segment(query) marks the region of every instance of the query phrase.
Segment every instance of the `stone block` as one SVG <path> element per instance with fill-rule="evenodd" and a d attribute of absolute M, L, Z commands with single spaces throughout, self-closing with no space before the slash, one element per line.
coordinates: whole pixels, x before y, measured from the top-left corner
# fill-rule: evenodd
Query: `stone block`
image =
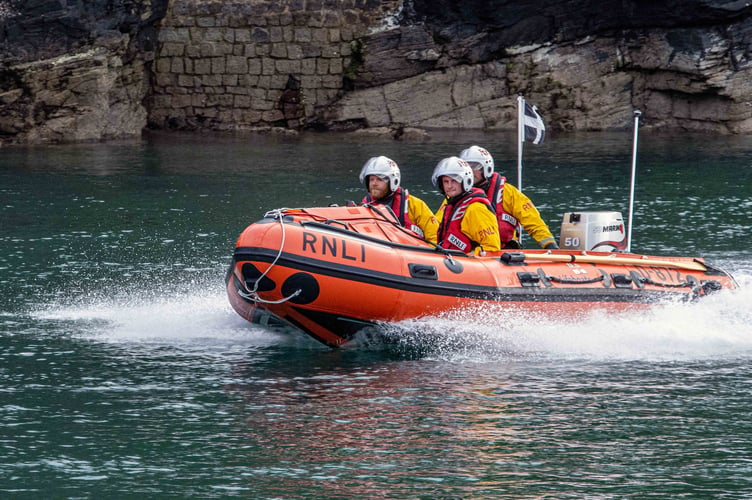
<path fill-rule="evenodd" d="M 249 94 L 251 97 L 253 101 L 261 101 L 266 100 L 267 96 L 267 92 L 264 88 L 260 88 L 256 87 L 254 88 L 250 88 L 249 90 Z"/>
<path fill-rule="evenodd" d="M 194 85 L 194 77 L 190 75 L 179 74 L 178 76 L 177 74 L 177 84 L 182 87 L 193 87 Z"/>
<path fill-rule="evenodd" d="M 230 74 L 243 74 L 248 72 L 248 67 L 247 58 L 238 56 L 226 56 L 226 72 Z"/>
<path fill-rule="evenodd" d="M 318 88 L 322 87 L 322 77 L 318 75 L 301 75 L 301 87 L 305 89 L 311 89 Z"/>
<path fill-rule="evenodd" d="M 262 75 L 273 75 L 275 71 L 275 63 L 274 59 L 264 57 L 261 61 L 262 63 Z"/>
<path fill-rule="evenodd" d="M 258 76 L 252 75 L 238 75 L 238 85 L 245 87 L 254 87 L 258 86 Z"/>
<path fill-rule="evenodd" d="M 266 29 L 259 27 L 253 27 L 251 31 L 251 35 L 253 43 L 266 43 L 272 41 L 270 32 Z"/>
<path fill-rule="evenodd" d="M 316 72 L 316 59 L 310 58 L 301 60 L 301 73 L 304 75 L 314 75 Z"/>
<path fill-rule="evenodd" d="M 192 93 L 190 103 L 191 101 L 191 106 L 195 108 L 200 108 L 206 105 L 206 103 L 208 99 L 206 95 L 204 94 L 193 94 Z"/>
<path fill-rule="evenodd" d="M 287 49 L 288 58 L 292 60 L 299 60 L 303 58 L 303 51 L 301 46 L 296 44 L 288 44 Z"/>
<path fill-rule="evenodd" d="M 222 86 L 223 82 L 223 75 L 215 74 L 211 74 L 209 75 L 205 75 L 201 77 L 201 82 L 202 86 L 207 87 L 218 87 Z"/>
<path fill-rule="evenodd" d="M 177 108 L 184 108 L 192 106 L 192 96 L 185 94 L 183 95 L 174 95 L 171 100 L 171 106 Z"/>
<path fill-rule="evenodd" d="M 283 32 L 282 28 L 278 26 L 269 28 L 269 37 L 268 42 L 275 43 L 280 43 L 284 41 Z"/>
<path fill-rule="evenodd" d="M 330 89 L 341 89 L 343 80 L 341 76 L 335 75 L 326 75 L 322 77 L 322 87 Z"/>
<path fill-rule="evenodd" d="M 176 85 L 177 76 L 169 73 L 157 73 L 155 80 L 155 85 L 158 87 L 164 88 Z"/>
<path fill-rule="evenodd" d="M 247 72 L 251 75 L 258 75 L 262 74 L 262 61 L 259 59 L 248 59 L 247 62 L 248 68 Z"/>
<path fill-rule="evenodd" d="M 231 45 L 231 44 L 235 43 L 235 30 L 231 28 L 225 27 L 221 29 L 222 35 L 222 41 L 223 41 L 227 44 Z"/>
<path fill-rule="evenodd" d="M 184 55 L 189 58 L 197 58 L 201 56 L 200 47 L 196 45 L 190 45 L 190 44 L 185 46 L 185 51 Z M 159 62 L 159 59 L 156 61 Z"/>
<path fill-rule="evenodd" d="M 304 58 L 316 58 L 321 56 L 321 48 L 317 46 L 313 45 L 302 45 L 303 55 Z"/>
<path fill-rule="evenodd" d="M 292 26 L 285 26 L 282 28 L 283 38 L 282 42 L 288 43 L 292 42 L 294 39 L 295 28 Z"/>
<path fill-rule="evenodd" d="M 170 72 L 171 63 L 170 59 L 166 58 L 158 58 L 155 64 L 156 72 L 164 74 Z"/>
<path fill-rule="evenodd" d="M 293 41 L 300 43 L 304 43 L 311 42 L 313 38 L 311 29 L 307 27 L 298 27 L 294 29 L 294 34 Z M 318 33 L 322 30 L 313 30 Z"/>
<path fill-rule="evenodd" d="M 297 74 L 301 73 L 301 60 L 277 60 L 275 64 L 277 72 L 285 74 Z"/>
<path fill-rule="evenodd" d="M 219 28 L 209 28 L 204 30 L 203 35 L 203 40 L 213 42 L 220 42 L 224 40 L 224 30 Z"/>
<path fill-rule="evenodd" d="M 234 39 L 235 43 L 242 44 L 248 43 L 252 41 L 251 30 L 247 27 L 242 27 L 234 29 Z"/>
<path fill-rule="evenodd" d="M 226 72 L 226 62 L 224 57 L 216 57 L 211 59 L 211 74 L 218 74 L 220 75 Z"/>
<path fill-rule="evenodd" d="M 250 96 L 246 95 L 235 95 L 234 97 L 233 106 L 236 108 L 246 108 L 251 107 L 251 100 Z"/>
<path fill-rule="evenodd" d="M 275 109 L 270 110 L 266 111 L 262 114 L 262 118 L 264 122 L 270 123 L 277 122 L 283 120 L 284 116 L 281 110 Z"/>
<path fill-rule="evenodd" d="M 183 58 L 179 57 L 174 57 L 170 59 L 171 61 L 170 68 L 170 72 L 177 74 L 180 74 L 184 72 L 184 62 Z"/>
<path fill-rule="evenodd" d="M 166 57 L 183 56 L 185 52 L 185 44 L 181 42 L 164 42 L 161 47 L 159 54 L 160 57 Z"/>
<path fill-rule="evenodd" d="M 329 73 L 333 75 L 342 75 L 343 71 L 343 63 L 341 58 L 336 58 L 329 60 Z"/>
<path fill-rule="evenodd" d="M 201 42 L 199 46 L 200 57 L 204 58 L 208 58 L 215 57 L 220 55 L 220 50 L 218 50 L 218 46 L 216 42 L 210 42 Z"/>
<path fill-rule="evenodd" d="M 211 59 L 205 58 L 200 59 L 193 59 L 193 65 L 194 73 L 198 75 L 203 75 L 211 73 Z"/>
<path fill-rule="evenodd" d="M 196 26 L 205 28 L 209 27 L 213 27 L 217 25 L 216 19 L 214 17 L 206 16 L 199 16 L 195 18 L 195 24 Z"/>
<path fill-rule="evenodd" d="M 325 45 L 330 43 L 329 38 L 329 29 L 324 28 L 313 29 L 311 34 L 312 42 L 318 45 Z M 335 45 L 339 45 L 336 42 Z"/>
<path fill-rule="evenodd" d="M 253 101 L 254 109 L 261 111 L 265 111 L 273 109 L 275 105 L 275 102 L 265 98 L 263 99 L 257 99 Z"/>
<path fill-rule="evenodd" d="M 271 76 L 271 80 L 268 88 L 271 89 L 284 90 L 287 86 L 289 74 L 276 74 Z"/>
<path fill-rule="evenodd" d="M 341 57 L 339 51 L 339 44 L 335 45 L 326 45 L 321 47 L 321 57 L 332 58 Z"/>
<path fill-rule="evenodd" d="M 274 43 L 272 45 L 270 57 L 281 59 L 287 58 L 287 44 L 283 43 Z"/>

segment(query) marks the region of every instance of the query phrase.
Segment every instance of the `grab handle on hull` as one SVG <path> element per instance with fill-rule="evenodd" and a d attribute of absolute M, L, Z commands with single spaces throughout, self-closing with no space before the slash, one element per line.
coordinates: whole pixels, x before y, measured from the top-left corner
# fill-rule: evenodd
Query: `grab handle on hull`
<path fill-rule="evenodd" d="M 655 267 L 665 267 L 704 272 L 708 269 L 706 265 L 698 260 L 688 261 L 672 261 L 660 259 L 644 258 L 637 258 L 613 256 L 579 255 L 572 254 L 532 253 L 515 252 L 513 253 L 504 253 L 501 257 L 502 262 L 512 264 L 516 264 L 520 262 L 520 256 L 522 256 L 522 260 L 581 263 L 604 264 L 616 264 L 640 266 Z"/>

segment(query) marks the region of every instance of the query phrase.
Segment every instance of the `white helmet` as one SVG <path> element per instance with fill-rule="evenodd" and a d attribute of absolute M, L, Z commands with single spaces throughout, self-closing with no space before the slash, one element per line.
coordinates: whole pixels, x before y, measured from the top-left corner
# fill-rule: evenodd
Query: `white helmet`
<path fill-rule="evenodd" d="M 474 178 L 472 170 L 468 162 L 455 156 L 453 156 L 441 160 L 436 166 L 432 175 L 432 184 L 444 194 L 443 186 L 440 179 L 443 176 L 447 176 L 460 183 L 464 192 L 471 189 L 474 182 Z"/>
<path fill-rule="evenodd" d="M 371 157 L 363 166 L 359 178 L 361 183 L 363 183 L 368 190 L 368 175 L 374 175 L 378 176 L 384 180 L 388 180 L 390 189 L 393 193 L 400 185 L 401 175 L 400 170 L 396 162 L 385 156 Z"/>
<path fill-rule="evenodd" d="M 463 150 L 460 154 L 460 158 L 470 163 L 472 168 L 477 168 L 476 164 L 480 165 L 483 170 L 483 176 L 486 180 L 494 173 L 494 161 L 492 155 L 485 149 L 476 145 L 475 145 Z"/>

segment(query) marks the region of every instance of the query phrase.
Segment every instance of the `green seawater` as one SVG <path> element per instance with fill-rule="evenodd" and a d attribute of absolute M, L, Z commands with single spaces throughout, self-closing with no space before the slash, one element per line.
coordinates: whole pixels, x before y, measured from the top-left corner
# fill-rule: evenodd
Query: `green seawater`
<path fill-rule="evenodd" d="M 340 350 L 330 350 L 305 337 L 245 323 L 228 305 L 223 281 L 238 233 L 273 208 L 341 204 L 364 196 L 357 174 L 368 157 L 384 154 L 401 164 L 404 185 L 435 209 L 441 201 L 429 178 L 435 163 L 474 143 L 489 148 L 509 182 L 517 184 L 517 147 L 509 134 L 434 133 L 431 142 L 407 143 L 329 135 L 276 136 L 152 135 L 129 142 L 0 149 L 0 498 L 385 498 L 516 498 L 752 498 L 752 311 L 752 138 L 661 135 L 644 131 L 639 143 L 632 250 L 651 255 L 699 255 L 733 273 L 741 288 L 692 304 L 672 304 L 653 311 L 615 317 L 591 316 L 571 325 L 512 315 L 491 307 L 389 326 L 405 339 L 397 346 L 366 337 Z M 557 236 L 564 211 L 615 210 L 628 217 L 632 133 L 601 134 L 551 135 L 539 146 L 525 144 L 523 185 Z"/>

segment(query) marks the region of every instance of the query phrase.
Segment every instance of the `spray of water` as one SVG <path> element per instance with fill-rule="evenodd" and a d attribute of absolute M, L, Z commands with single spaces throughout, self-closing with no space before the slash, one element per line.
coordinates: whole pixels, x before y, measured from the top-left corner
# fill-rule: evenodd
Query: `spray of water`
<path fill-rule="evenodd" d="M 747 306 L 752 300 L 752 288 L 747 286 L 735 291 L 724 291 L 694 303 L 678 303 L 664 304 L 647 310 L 610 314 L 600 311 L 584 312 L 574 320 L 564 321 L 507 310 L 492 305 L 456 310 L 439 317 L 415 319 L 386 327 L 386 337 L 398 340 L 399 347 L 406 352 L 420 352 L 421 356 L 458 361 L 486 361 L 503 357 L 558 357 L 594 359 L 639 360 L 705 359 L 721 357 L 752 357 L 752 313 Z"/>
<path fill-rule="evenodd" d="M 385 326 L 375 334 L 371 331 L 359 336 L 348 349 L 387 349 L 412 356 L 460 361 L 484 361 L 509 357 L 565 357 L 595 359 L 700 359 L 719 357 L 752 357 L 752 313 L 747 305 L 752 302 L 752 273 L 737 275 L 741 289 L 721 292 L 694 303 L 666 304 L 649 310 L 612 315 L 598 312 L 584 313 L 574 321 L 562 322 L 517 311 L 511 312 L 493 304 L 456 310 L 437 317 L 419 318 Z M 35 319 L 57 323 L 73 334 L 105 342 L 152 342 L 174 344 L 199 343 L 208 347 L 235 344 L 259 346 L 275 345 L 310 348 L 313 341 L 301 335 L 293 335 L 250 324 L 235 314 L 229 305 L 223 288 L 213 278 L 208 285 L 182 293 L 160 293 L 160 289 L 122 291 L 115 297 L 87 295 L 69 303 L 45 306 L 32 314 Z"/>

